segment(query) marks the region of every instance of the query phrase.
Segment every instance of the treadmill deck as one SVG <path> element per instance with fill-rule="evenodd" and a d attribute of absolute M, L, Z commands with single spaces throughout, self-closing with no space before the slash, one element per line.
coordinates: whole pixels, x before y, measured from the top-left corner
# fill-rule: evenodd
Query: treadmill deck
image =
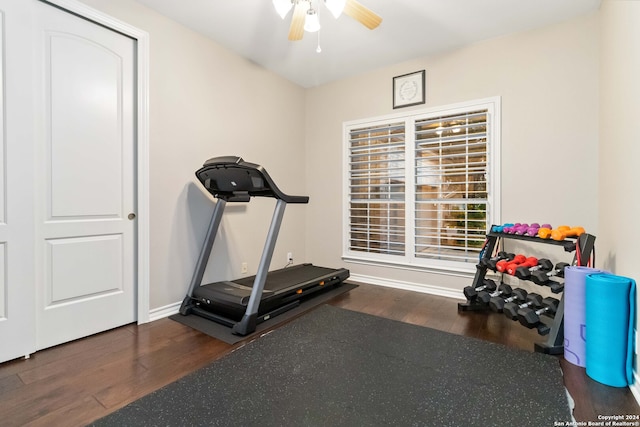
<path fill-rule="evenodd" d="M 330 286 L 340 283 L 349 277 L 349 271 L 345 269 L 334 269 L 316 266 L 309 264 L 302 264 L 268 272 L 261 300 L 261 307 L 273 299 L 281 301 L 291 295 L 300 298 L 312 288 Z M 222 305 L 232 309 L 244 311 L 249 301 L 255 276 L 229 281 L 216 282 L 200 286 L 194 291 L 193 296 L 204 308 Z"/>

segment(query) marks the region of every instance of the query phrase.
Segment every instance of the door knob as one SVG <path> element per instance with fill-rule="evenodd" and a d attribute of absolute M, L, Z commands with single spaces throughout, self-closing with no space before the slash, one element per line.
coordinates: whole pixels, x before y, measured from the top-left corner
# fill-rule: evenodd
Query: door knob
<path fill-rule="evenodd" d="M 136 218 L 136 214 L 135 213 L 132 213 L 128 214 L 128 219 L 131 220 L 135 219 Z"/>

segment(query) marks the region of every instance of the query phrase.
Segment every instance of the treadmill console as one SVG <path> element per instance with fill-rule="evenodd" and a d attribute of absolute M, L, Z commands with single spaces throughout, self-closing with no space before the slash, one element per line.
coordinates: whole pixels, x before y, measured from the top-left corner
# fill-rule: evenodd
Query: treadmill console
<path fill-rule="evenodd" d="M 231 156 L 210 158 L 204 163 L 203 167 L 196 171 L 196 176 L 202 184 L 214 197 L 233 202 L 247 202 L 252 197 L 271 197 L 283 200 L 288 203 L 308 203 L 308 196 L 290 196 L 279 190 L 267 172 L 262 166 L 244 161 L 241 157 Z"/>

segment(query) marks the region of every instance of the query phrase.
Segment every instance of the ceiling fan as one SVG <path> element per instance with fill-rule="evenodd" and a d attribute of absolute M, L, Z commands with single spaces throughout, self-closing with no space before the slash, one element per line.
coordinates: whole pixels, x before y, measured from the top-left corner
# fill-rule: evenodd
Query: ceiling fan
<path fill-rule="evenodd" d="M 313 0 L 273 0 L 274 7 L 284 20 L 290 9 L 294 8 L 289 31 L 288 39 L 292 41 L 297 41 L 303 38 L 304 31 L 314 32 L 319 30 L 320 26 L 316 9 L 313 8 Z M 316 0 L 324 3 L 336 19 L 343 13 L 344 13 L 362 24 L 369 29 L 375 29 L 382 21 L 381 17 L 360 3 L 356 0 Z"/>

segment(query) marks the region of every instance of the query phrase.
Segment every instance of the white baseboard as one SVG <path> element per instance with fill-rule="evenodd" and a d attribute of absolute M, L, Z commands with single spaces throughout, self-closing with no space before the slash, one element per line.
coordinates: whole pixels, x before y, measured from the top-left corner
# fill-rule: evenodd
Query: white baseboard
<path fill-rule="evenodd" d="M 422 283 L 413 283 L 402 281 L 398 281 L 390 279 L 384 279 L 376 277 L 356 274 L 352 274 L 349 278 L 350 281 L 358 282 L 412 291 L 424 293 L 451 298 L 456 299 L 463 299 L 461 291 Z"/>
<path fill-rule="evenodd" d="M 150 310 L 149 315 L 149 320 L 150 322 L 171 316 L 178 313 L 182 302 L 175 302 L 177 303 L 170 304 L 165 306 Z"/>

